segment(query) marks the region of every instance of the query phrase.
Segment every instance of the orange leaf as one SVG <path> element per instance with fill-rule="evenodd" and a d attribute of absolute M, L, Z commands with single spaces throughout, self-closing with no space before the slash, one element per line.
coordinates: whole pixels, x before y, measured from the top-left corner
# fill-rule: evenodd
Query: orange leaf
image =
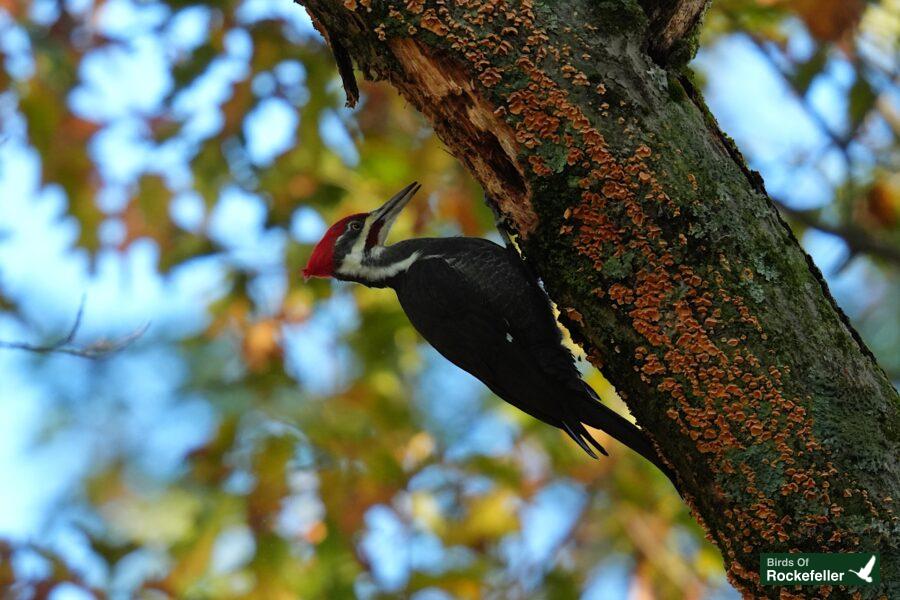
<path fill-rule="evenodd" d="M 804 21 L 811 34 L 816 38 L 820 40 L 836 42 L 842 39 L 854 29 L 859 21 L 865 8 L 865 2 L 861 0 L 793 0 L 792 7 Z"/>

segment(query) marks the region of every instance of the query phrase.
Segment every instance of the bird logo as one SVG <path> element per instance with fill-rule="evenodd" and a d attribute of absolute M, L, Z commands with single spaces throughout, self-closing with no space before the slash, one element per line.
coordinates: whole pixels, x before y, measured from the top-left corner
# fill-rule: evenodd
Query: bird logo
<path fill-rule="evenodd" d="M 853 573 L 863 580 L 868 583 L 872 583 L 873 579 L 872 580 L 871 574 L 875 565 L 876 561 L 876 556 L 873 554 L 864 567 L 858 571 L 852 570 L 854 569 L 849 569 L 849 572 Z"/>

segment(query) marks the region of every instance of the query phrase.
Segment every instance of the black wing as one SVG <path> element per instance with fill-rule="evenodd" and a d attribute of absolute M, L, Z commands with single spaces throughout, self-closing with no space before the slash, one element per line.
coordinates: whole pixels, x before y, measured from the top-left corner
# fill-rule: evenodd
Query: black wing
<path fill-rule="evenodd" d="M 605 454 L 605 450 L 587 433 L 582 421 L 600 427 L 582 414 L 589 406 L 598 402 L 592 390 L 582 382 L 571 354 L 561 343 L 561 336 L 546 296 L 512 252 L 487 241 L 460 239 L 456 253 L 421 258 L 409 269 L 396 289 L 401 303 L 415 328 L 446 358 L 482 381 L 498 396 L 538 419 L 565 430 L 588 453 L 595 456 L 588 443 Z M 609 411 L 633 430 L 633 425 Z M 598 404 L 600 410 L 610 410 Z"/>
<path fill-rule="evenodd" d="M 607 454 L 585 428 L 584 424 L 600 429 L 643 456 L 665 473 L 677 488 L 675 475 L 660 459 L 646 435 L 629 421 L 602 404 L 594 391 L 581 379 L 571 354 L 564 346 L 548 298 L 514 252 L 485 240 L 469 238 L 434 240 L 441 250 L 431 257 L 423 248 L 422 257 L 392 284 L 412 324 L 440 354 L 484 383 L 499 397 L 536 418 L 564 430 L 591 456 L 596 456 L 588 444 Z"/>

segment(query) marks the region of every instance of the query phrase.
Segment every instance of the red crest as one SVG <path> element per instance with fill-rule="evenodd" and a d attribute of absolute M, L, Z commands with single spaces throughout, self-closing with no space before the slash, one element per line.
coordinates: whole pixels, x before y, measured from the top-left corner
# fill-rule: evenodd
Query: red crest
<path fill-rule="evenodd" d="M 337 239 L 346 229 L 349 222 L 354 219 L 366 216 L 362 214 L 355 214 L 344 218 L 333 224 L 326 232 L 314 248 L 307 265 L 302 271 L 304 278 L 317 277 L 327 278 L 333 276 L 335 267 L 334 262 L 334 247 Z"/>

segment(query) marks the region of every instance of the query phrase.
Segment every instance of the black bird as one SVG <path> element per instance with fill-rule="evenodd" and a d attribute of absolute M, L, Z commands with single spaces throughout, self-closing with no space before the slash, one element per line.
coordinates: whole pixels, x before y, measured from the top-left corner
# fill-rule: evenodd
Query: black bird
<path fill-rule="evenodd" d="M 536 418 L 565 431 L 588 454 L 596 459 L 595 449 L 606 456 L 606 450 L 585 430 L 585 425 L 600 429 L 649 460 L 674 481 L 672 473 L 656 454 L 649 440 L 640 429 L 601 403 L 594 390 L 582 380 L 569 350 L 565 347 L 548 298 L 514 249 L 503 247 L 485 239 L 461 237 L 412 239 L 385 246 L 390 226 L 421 186 L 411 183 L 374 212 L 348 216 L 332 225 L 314 248 L 303 277 L 331 277 L 378 288 L 392 287 L 413 326 L 437 351 L 454 364 L 478 378 L 499 397 Z"/>

